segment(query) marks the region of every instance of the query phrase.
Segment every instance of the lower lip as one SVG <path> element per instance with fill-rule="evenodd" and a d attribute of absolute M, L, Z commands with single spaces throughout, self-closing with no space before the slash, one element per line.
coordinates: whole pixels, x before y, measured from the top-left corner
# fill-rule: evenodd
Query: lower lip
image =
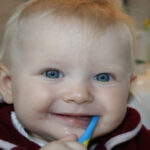
<path fill-rule="evenodd" d="M 52 115 L 55 119 L 59 120 L 68 125 L 71 126 L 83 128 L 86 128 L 89 124 L 91 120 L 91 117 L 82 117 L 68 116 L 56 114 L 52 114 Z"/>

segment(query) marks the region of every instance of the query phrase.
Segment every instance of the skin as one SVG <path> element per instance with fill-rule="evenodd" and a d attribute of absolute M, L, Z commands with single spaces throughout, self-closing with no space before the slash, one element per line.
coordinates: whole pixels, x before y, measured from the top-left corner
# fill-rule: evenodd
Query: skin
<path fill-rule="evenodd" d="M 85 149 L 82 145 L 76 142 L 76 141 L 83 133 L 89 121 L 80 121 L 75 119 L 76 116 L 92 116 L 97 115 L 101 117 L 96 127 L 92 137 L 93 138 L 109 133 L 119 126 L 124 118 L 127 108 L 127 100 L 130 87 L 131 71 L 131 65 L 130 54 L 131 48 L 129 34 L 125 27 L 122 32 L 118 32 L 118 27 L 109 27 L 106 31 L 95 34 L 94 29 L 93 29 L 86 25 L 82 25 L 79 21 L 72 20 L 68 21 L 58 20 L 48 21 L 51 19 L 45 18 L 39 20 L 36 18 L 29 18 L 24 25 L 20 27 L 19 42 L 17 54 L 14 60 L 5 72 L 5 81 L 3 85 L 8 87 L 6 91 L 2 91 L 4 99 L 5 99 L 8 89 L 10 93 L 6 101 L 8 103 L 13 103 L 15 108 L 16 114 L 19 120 L 27 130 L 31 136 L 48 143 L 42 150 L 47 149 L 59 149 L 57 146 L 59 145 L 61 150 Z M 55 68 L 59 74 L 59 77 L 55 78 L 49 78 L 47 75 L 48 71 L 54 70 Z M 98 80 L 96 75 L 101 75 L 104 73 L 110 79 L 107 81 Z M 66 115 L 70 115 L 69 119 L 66 119 L 55 116 L 54 113 Z M 57 139 L 57 142 L 49 142 Z M 70 142 L 74 141 L 74 145 Z"/>

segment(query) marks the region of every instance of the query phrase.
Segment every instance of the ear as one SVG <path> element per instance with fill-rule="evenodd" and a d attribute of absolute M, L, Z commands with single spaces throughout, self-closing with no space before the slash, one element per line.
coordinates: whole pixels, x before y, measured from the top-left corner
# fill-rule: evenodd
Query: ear
<path fill-rule="evenodd" d="M 133 73 L 130 80 L 130 87 L 133 87 L 135 82 L 137 78 L 137 77 L 135 73 Z"/>
<path fill-rule="evenodd" d="M 0 92 L 2 96 L 4 101 L 9 104 L 12 104 L 13 103 L 12 98 L 12 92 L 11 83 L 11 79 L 8 68 L 4 65 L 5 64 L 0 63 Z"/>

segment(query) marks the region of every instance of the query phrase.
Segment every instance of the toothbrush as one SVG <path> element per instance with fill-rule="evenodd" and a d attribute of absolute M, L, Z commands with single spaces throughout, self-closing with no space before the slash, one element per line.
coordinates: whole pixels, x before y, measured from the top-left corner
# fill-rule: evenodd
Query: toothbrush
<path fill-rule="evenodd" d="M 91 121 L 87 128 L 83 134 L 78 140 L 78 142 L 83 144 L 84 146 L 88 147 L 88 146 L 90 139 L 90 138 L 92 134 L 99 119 L 99 117 L 97 116 L 93 116 L 95 117 L 92 117 Z"/>

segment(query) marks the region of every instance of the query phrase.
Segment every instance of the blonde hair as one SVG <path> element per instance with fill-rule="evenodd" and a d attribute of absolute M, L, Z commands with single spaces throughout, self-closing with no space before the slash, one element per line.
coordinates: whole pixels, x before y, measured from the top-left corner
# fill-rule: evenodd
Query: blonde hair
<path fill-rule="evenodd" d="M 0 54 L 0 61 L 6 60 L 4 59 L 8 57 L 10 50 L 12 51 L 12 50 L 17 48 L 16 41 L 17 43 L 17 36 L 19 33 L 19 25 L 21 25 L 21 22 L 24 23 L 26 19 L 27 19 L 32 16 L 40 15 L 42 16 L 49 15 L 49 14 L 61 20 L 63 18 L 77 18 L 82 21 L 88 22 L 88 24 L 91 24 L 101 29 L 104 29 L 109 27 L 110 25 L 122 23 L 120 24 L 126 24 L 131 32 L 133 38 L 134 40 L 132 25 L 132 21 L 121 9 L 115 2 L 115 0 L 31 0 L 29 1 L 21 4 L 16 11 L 9 20 L 6 26 L 6 28 L 1 45 Z"/>

